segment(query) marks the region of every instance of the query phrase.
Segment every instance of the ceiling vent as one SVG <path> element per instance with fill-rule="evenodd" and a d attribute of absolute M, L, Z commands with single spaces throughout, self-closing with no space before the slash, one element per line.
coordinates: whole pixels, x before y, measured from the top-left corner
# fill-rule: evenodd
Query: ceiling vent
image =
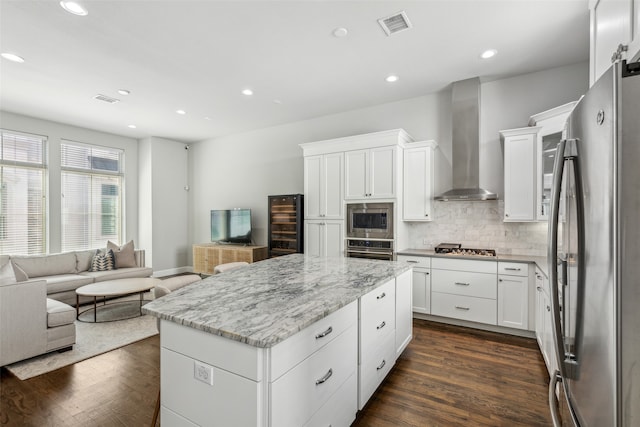
<path fill-rule="evenodd" d="M 401 11 L 391 16 L 384 18 L 379 19 L 378 22 L 386 34 L 390 36 L 394 34 L 411 28 L 412 26 L 405 12 Z"/>
<path fill-rule="evenodd" d="M 94 99 L 106 102 L 112 104 L 119 102 L 120 102 L 120 100 L 115 98 L 110 97 L 102 94 L 98 94 L 93 97 Z"/>

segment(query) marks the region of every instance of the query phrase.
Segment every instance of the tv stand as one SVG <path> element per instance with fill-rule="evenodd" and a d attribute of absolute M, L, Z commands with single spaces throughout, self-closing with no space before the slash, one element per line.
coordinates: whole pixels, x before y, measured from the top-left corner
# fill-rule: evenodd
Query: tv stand
<path fill-rule="evenodd" d="M 256 262 L 267 258 L 267 247 L 263 246 L 242 244 L 231 244 L 206 243 L 193 245 L 193 272 L 199 274 L 212 275 L 215 266 L 226 263 L 244 261 L 250 263 Z"/>

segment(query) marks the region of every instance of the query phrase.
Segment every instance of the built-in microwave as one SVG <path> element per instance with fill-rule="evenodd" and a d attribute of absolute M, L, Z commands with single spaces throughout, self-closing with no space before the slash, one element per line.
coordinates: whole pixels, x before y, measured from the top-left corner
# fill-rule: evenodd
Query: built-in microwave
<path fill-rule="evenodd" d="M 394 239 L 393 215 L 394 207 L 394 203 L 352 203 L 347 205 L 347 228 L 346 233 L 348 238 L 381 239 Z"/>

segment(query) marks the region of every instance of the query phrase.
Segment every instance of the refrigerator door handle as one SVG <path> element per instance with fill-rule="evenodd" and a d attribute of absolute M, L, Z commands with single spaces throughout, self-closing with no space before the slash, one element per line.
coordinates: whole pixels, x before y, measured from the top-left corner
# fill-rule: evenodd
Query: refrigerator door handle
<path fill-rule="evenodd" d="M 564 171 L 565 155 L 565 151 L 567 140 L 563 139 L 558 143 L 557 154 L 554 161 L 552 190 L 551 191 L 550 210 L 548 240 L 548 258 L 550 278 L 550 294 L 552 313 L 552 327 L 554 347 L 559 373 L 563 378 L 565 374 L 564 361 L 564 352 L 563 335 L 561 325 L 558 278 L 558 241 L 560 194 L 562 179 Z"/>
<path fill-rule="evenodd" d="M 561 427 L 562 425 L 559 415 L 559 402 L 557 398 L 556 392 L 557 384 L 562 383 L 562 378 L 560 373 L 557 369 L 551 376 L 548 393 L 549 393 L 549 404 L 553 426 L 556 427 Z"/>

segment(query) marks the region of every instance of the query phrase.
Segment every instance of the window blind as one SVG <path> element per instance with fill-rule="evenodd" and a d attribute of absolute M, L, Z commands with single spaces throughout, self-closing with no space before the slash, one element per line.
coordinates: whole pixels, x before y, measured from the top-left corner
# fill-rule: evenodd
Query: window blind
<path fill-rule="evenodd" d="M 107 239 L 121 243 L 123 210 L 122 205 L 124 172 L 122 167 L 124 154 L 122 150 L 102 147 L 68 141 L 62 141 L 61 146 L 62 229 L 62 251 L 102 248 L 106 246 Z"/>
<path fill-rule="evenodd" d="M 42 136 L 32 135 L 5 130 L 1 130 L 0 151 L 0 254 L 43 254 L 46 250 L 46 138 Z"/>

